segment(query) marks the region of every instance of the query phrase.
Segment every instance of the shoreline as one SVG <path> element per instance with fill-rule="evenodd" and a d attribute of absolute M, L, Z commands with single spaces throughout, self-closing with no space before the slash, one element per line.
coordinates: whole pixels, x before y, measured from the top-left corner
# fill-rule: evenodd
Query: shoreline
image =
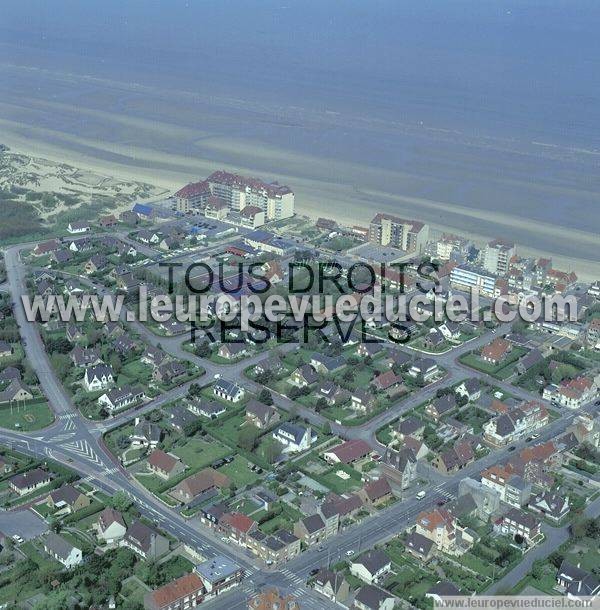
<path fill-rule="evenodd" d="M 464 225 L 460 226 L 460 217 L 476 218 L 482 222 L 512 230 L 522 228 L 524 223 L 533 221 L 491 212 L 433 200 L 375 191 L 338 183 L 326 184 L 292 176 L 281 176 L 279 181 L 288 181 L 296 194 L 296 213 L 315 219 L 320 216 L 333 217 L 340 223 L 352 225 L 366 225 L 377 211 L 389 211 L 390 202 L 400 209 L 395 214 L 420 219 L 416 207 L 428 210 L 439 217 L 443 213 L 457 216 L 456 223 L 426 220 L 435 234 L 452 233 L 483 243 L 500 235 L 484 231 L 465 231 Z M 125 158 L 129 163 L 121 163 L 77 150 L 76 143 L 71 147 L 31 138 L 4 131 L 1 143 L 7 145 L 12 152 L 56 162 L 70 164 L 77 168 L 90 171 L 121 180 L 146 182 L 156 187 L 172 192 L 191 181 L 201 179 L 203 175 L 219 167 L 251 174 L 254 170 L 204 158 L 187 157 L 155 151 L 151 159 L 136 156 L 134 150 L 118 145 L 106 145 L 112 155 Z M 564 255 L 538 248 L 530 247 L 514 239 L 519 255 L 552 258 L 556 268 L 568 271 L 575 270 L 580 280 L 595 281 L 600 275 L 600 266 L 597 261 L 581 257 Z M 599 240 L 597 235 L 577 230 L 535 223 L 537 232 L 551 239 L 565 239 L 594 248 Z M 144 201 L 160 200 L 163 196 L 150 198 Z M 378 209 L 377 201 L 388 202 Z M 143 166 L 156 163 L 160 168 Z M 354 208 L 359 208 L 362 213 L 355 213 Z"/>

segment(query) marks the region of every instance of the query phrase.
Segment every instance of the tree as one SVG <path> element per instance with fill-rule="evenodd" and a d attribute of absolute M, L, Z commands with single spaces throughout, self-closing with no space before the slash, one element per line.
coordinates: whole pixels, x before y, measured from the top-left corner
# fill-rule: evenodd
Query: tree
<path fill-rule="evenodd" d="M 325 435 L 330 435 L 331 433 L 331 425 L 329 421 L 325 421 L 322 427 L 322 433 Z"/>
<path fill-rule="evenodd" d="M 132 505 L 132 502 L 127 494 L 123 491 L 117 491 L 107 502 L 111 507 L 120 512 L 127 512 Z"/>
<path fill-rule="evenodd" d="M 257 399 L 267 405 L 273 405 L 273 398 L 271 393 L 267 388 L 263 388 L 260 392 Z"/>
<path fill-rule="evenodd" d="M 257 445 L 258 439 L 260 435 L 260 430 L 256 426 L 252 425 L 247 425 L 242 428 L 239 433 L 237 443 L 240 448 L 244 450 L 249 452 L 254 450 Z"/>
<path fill-rule="evenodd" d="M 263 444 L 263 454 L 265 458 L 269 464 L 273 464 L 277 459 L 281 453 L 282 449 L 281 444 L 272 437 L 268 437 Z"/>
<path fill-rule="evenodd" d="M 569 379 L 573 378 L 577 375 L 577 371 L 574 366 L 567 364 L 560 364 L 552 373 L 552 382 L 557 385 L 565 379 Z"/>
<path fill-rule="evenodd" d="M 536 580 L 540 580 L 544 574 L 544 561 L 539 559 L 533 562 L 531 572 L 532 577 Z"/>
<path fill-rule="evenodd" d="M 122 368 L 122 361 L 119 355 L 115 352 L 114 352 L 110 355 L 109 359 L 109 363 L 114 373 L 118 375 L 121 372 Z"/>

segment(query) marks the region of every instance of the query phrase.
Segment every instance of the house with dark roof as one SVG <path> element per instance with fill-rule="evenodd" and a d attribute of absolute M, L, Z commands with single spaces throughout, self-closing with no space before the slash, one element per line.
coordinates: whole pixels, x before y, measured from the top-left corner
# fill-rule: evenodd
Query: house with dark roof
<path fill-rule="evenodd" d="M 438 364 L 431 358 L 423 358 L 415 361 L 408 370 L 409 375 L 414 378 L 421 376 L 426 383 L 430 382 L 439 372 Z"/>
<path fill-rule="evenodd" d="M 134 429 L 130 436 L 131 445 L 137 447 L 144 447 L 153 449 L 157 447 L 162 438 L 163 432 L 161 427 L 151 422 L 136 418 Z"/>
<path fill-rule="evenodd" d="M 212 468 L 206 468 L 188 477 L 182 481 L 169 491 L 169 495 L 184 504 L 188 504 L 192 502 L 198 497 L 210 491 L 223 489 L 229 486 L 230 482 L 229 478 L 224 474 Z"/>
<path fill-rule="evenodd" d="M 456 387 L 455 392 L 458 395 L 466 398 L 469 402 L 473 402 L 480 399 L 482 390 L 480 381 L 476 378 L 469 378 L 461 383 Z"/>
<path fill-rule="evenodd" d="M 385 590 L 372 585 L 365 585 L 357 591 L 354 601 L 354 607 L 360 610 L 393 610 L 396 600 L 394 596 Z"/>
<path fill-rule="evenodd" d="M 83 385 L 88 392 L 93 392 L 106 389 L 114 383 L 114 374 L 112 368 L 106 364 L 102 363 L 86 368 L 83 380 Z"/>
<path fill-rule="evenodd" d="M 5 390 L 0 392 L 0 403 L 28 401 L 33 399 L 33 392 L 19 379 L 13 379 Z"/>
<path fill-rule="evenodd" d="M 529 509 L 556 523 L 560 522 L 569 512 L 570 509 L 568 496 L 564 497 L 549 491 L 543 491 L 529 500 Z"/>
<path fill-rule="evenodd" d="M 457 407 L 456 398 L 453 394 L 449 393 L 438 397 L 431 401 L 425 408 L 425 413 L 430 417 L 436 421 L 442 417 L 447 415 Z"/>
<path fill-rule="evenodd" d="M 58 489 L 50 493 L 47 499 L 46 504 L 55 510 L 64 511 L 68 513 L 72 513 L 90 506 L 90 499 L 82 492 L 71 485 L 66 484 Z"/>
<path fill-rule="evenodd" d="M 169 550 L 169 543 L 168 539 L 161 535 L 156 529 L 145 524 L 140 521 L 135 521 L 129 526 L 124 537 L 121 542 L 122 546 L 129 548 L 145 560 L 154 561 L 166 554 Z"/>
<path fill-rule="evenodd" d="M 574 566 L 569 562 L 564 559 L 556 575 L 556 581 L 559 589 L 572 599 L 580 599 L 584 597 L 596 597 L 600 592 L 600 580 L 594 575 L 578 566 Z"/>
<path fill-rule="evenodd" d="M 280 418 L 279 412 L 273 407 L 265 404 L 255 399 L 250 399 L 246 406 L 246 421 L 260 429 L 265 429 L 270 427 L 278 422 Z"/>
<path fill-rule="evenodd" d="M 308 546 L 319 543 L 326 538 L 326 526 L 321 516 L 317 514 L 313 514 L 302 518 L 294 525 L 294 535 L 303 541 Z"/>
<path fill-rule="evenodd" d="M 399 451 L 388 448 L 383 457 L 381 468 L 382 473 L 391 480 L 397 483 L 403 489 L 407 489 L 416 477 L 417 460 L 412 451 L 407 448 L 403 448 Z"/>
<path fill-rule="evenodd" d="M 325 568 L 321 568 L 314 577 L 312 583 L 313 589 L 333 602 L 342 604 L 348 599 L 350 591 L 349 585 L 342 572 L 334 572 Z"/>
<path fill-rule="evenodd" d="M 53 558 L 61 563 L 68 569 L 75 567 L 83 562 L 82 550 L 76 547 L 64 538 L 53 532 L 49 532 L 46 536 L 43 543 L 45 552 Z"/>
<path fill-rule="evenodd" d="M 434 545 L 434 541 L 414 531 L 408 535 L 404 543 L 407 552 L 423 562 L 428 562 L 433 557 Z"/>
<path fill-rule="evenodd" d="M 538 518 L 531 514 L 516 508 L 511 508 L 509 511 L 494 523 L 494 530 L 502 534 L 512 537 L 515 542 L 520 545 L 519 539 L 528 546 L 532 546 L 540 542 L 543 537 L 541 530 L 541 524 Z"/>
<path fill-rule="evenodd" d="M 460 589 L 450 581 L 440 581 L 430 588 L 425 595 L 427 598 L 435 600 L 440 605 L 442 604 L 445 597 L 452 597 L 461 595 Z"/>
<path fill-rule="evenodd" d="M 311 364 L 303 364 L 292 372 L 290 376 L 289 382 L 294 385 L 301 388 L 312 385 L 317 382 L 319 378 L 317 373 Z"/>
<path fill-rule="evenodd" d="M 221 378 L 216 381 L 213 386 L 213 394 L 218 397 L 229 402 L 236 403 L 243 399 L 245 392 L 243 388 L 234 382 Z"/>
<path fill-rule="evenodd" d="M 49 473 L 39 468 L 34 469 L 14 476 L 9 479 L 9 488 L 14 492 L 21 496 L 31 493 L 51 483 L 52 477 Z"/>
<path fill-rule="evenodd" d="M 355 389 L 350 396 L 350 407 L 355 411 L 362 413 L 369 413 L 375 406 L 376 400 L 374 395 L 362 389 Z"/>
<path fill-rule="evenodd" d="M 519 374 L 522 375 L 524 374 L 535 366 L 543 362 L 544 361 L 544 357 L 542 353 L 539 349 L 532 349 L 519 359 L 516 365 L 516 369 Z"/>
<path fill-rule="evenodd" d="M 132 406 L 142 401 L 146 398 L 143 389 L 139 386 L 126 385 L 120 388 L 114 388 L 99 397 L 97 402 L 110 413 L 113 413 Z"/>
<path fill-rule="evenodd" d="M 390 500 L 394 497 L 391 487 L 387 478 L 383 476 L 377 479 L 366 482 L 358 494 L 367 506 L 378 506 Z"/>
<path fill-rule="evenodd" d="M 95 348 L 84 348 L 77 344 L 70 353 L 71 360 L 76 367 L 87 367 L 96 365 L 101 363 L 102 359 L 99 351 Z"/>
<path fill-rule="evenodd" d="M 283 453 L 295 453 L 308 450 L 317 438 L 317 434 L 313 431 L 311 427 L 304 427 L 291 422 L 283 422 L 272 433 L 273 438 L 281 444 Z"/>
<path fill-rule="evenodd" d="M 351 562 L 350 569 L 350 573 L 368 584 L 374 584 L 382 582 L 391 571 L 391 560 L 384 551 L 378 549 L 374 549 L 368 551 L 356 559 Z"/>
<path fill-rule="evenodd" d="M 170 384 L 186 375 L 187 371 L 185 367 L 182 363 L 175 361 L 169 361 L 157 366 L 153 371 L 152 376 L 155 381 L 165 384 Z"/>

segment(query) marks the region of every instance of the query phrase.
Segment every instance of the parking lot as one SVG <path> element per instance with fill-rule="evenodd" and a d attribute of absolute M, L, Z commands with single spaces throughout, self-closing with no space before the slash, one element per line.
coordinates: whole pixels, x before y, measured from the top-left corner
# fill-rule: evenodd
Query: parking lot
<path fill-rule="evenodd" d="M 33 539 L 45 533 L 48 528 L 46 522 L 29 510 L 25 509 L 16 511 L 0 512 L 0 532 L 8 538 L 12 538 L 15 534 L 27 541 Z"/>

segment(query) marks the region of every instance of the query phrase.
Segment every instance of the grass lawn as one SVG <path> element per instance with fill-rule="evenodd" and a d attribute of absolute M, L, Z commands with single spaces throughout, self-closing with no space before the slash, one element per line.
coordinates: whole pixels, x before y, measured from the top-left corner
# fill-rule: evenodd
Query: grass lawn
<path fill-rule="evenodd" d="M 183 444 L 174 446 L 171 451 L 180 458 L 189 468 L 189 474 L 202 469 L 208 466 L 215 461 L 230 454 L 230 449 L 217 441 L 209 441 L 196 437 L 192 437 L 185 440 Z"/>
<path fill-rule="evenodd" d="M 240 456 L 235 456 L 234 460 L 229 464 L 225 465 L 219 469 L 222 473 L 226 474 L 238 489 L 247 485 L 252 485 L 261 478 L 256 473 L 252 472 L 248 466 L 247 460 Z"/>
<path fill-rule="evenodd" d="M 54 415 L 47 402 L 42 400 L 21 405 L 3 405 L 0 409 L 0 426 L 9 429 L 18 429 L 24 431 L 29 431 L 36 430 L 47 427 L 54 422 Z"/>
<path fill-rule="evenodd" d="M 513 364 L 529 351 L 520 347 L 514 347 L 507 357 L 498 364 L 494 365 L 483 361 L 478 354 L 472 353 L 465 354 L 459 358 L 460 362 L 470 367 L 500 379 L 507 379 L 513 372 L 514 368 Z"/>
<path fill-rule="evenodd" d="M 340 495 L 358 489 L 361 485 L 361 474 L 349 466 L 341 464 L 337 464 L 329 470 L 320 475 L 311 475 L 316 480 L 327 487 L 332 491 Z M 342 471 L 350 476 L 346 480 L 335 473 Z"/>
<path fill-rule="evenodd" d="M 148 384 L 152 378 L 152 368 L 148 365 L 136 360 L 124 365 L 117 379 L 117 386 L 120 387 L 127 384 L 135 385 L 137 383 Z"/>

